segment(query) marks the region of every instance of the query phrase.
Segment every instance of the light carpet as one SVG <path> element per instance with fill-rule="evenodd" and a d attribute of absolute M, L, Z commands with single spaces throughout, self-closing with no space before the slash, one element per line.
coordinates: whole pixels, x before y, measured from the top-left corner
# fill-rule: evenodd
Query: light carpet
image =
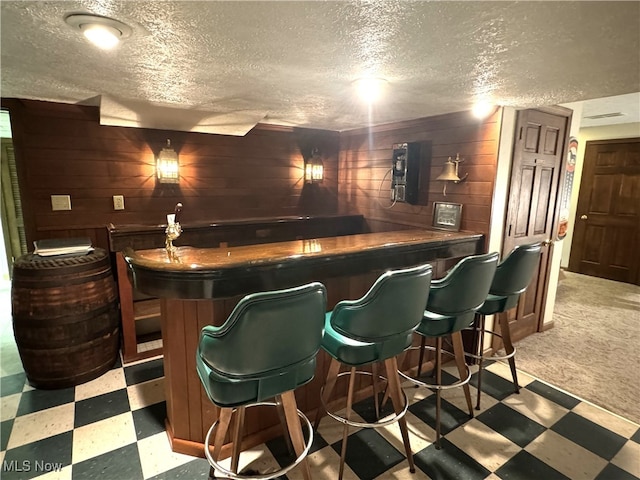
<path fill-rule="evenodd" d="M 564 271 L 559 284 L 553 317 L 554 327 L 547 331 L 529 336 L 517 343 L 516 363 L 518 368 L 584 399 L 640 424 L 640 404 L 638 397 L 640 378 L 640 292 L 639 286 Z"/>

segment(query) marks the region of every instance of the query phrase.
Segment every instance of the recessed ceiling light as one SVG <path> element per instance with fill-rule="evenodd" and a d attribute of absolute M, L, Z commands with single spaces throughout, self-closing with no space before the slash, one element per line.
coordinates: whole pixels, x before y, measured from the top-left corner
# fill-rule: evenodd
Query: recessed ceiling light
<path fill-rule="evenodd" d="M 113 19 L 106 17 L 88 14 L 71 14 L 65 17 L 65 22 L 75 29 L 82 31 L 86 38 L 101 49 L 110 49 L 116 46 L 120 40 L 124 39 L 130 36 L 132 31 L 128 25 Z"/>
<path fill-rule="evenodd" d="M 487 101 L 478 101 L 472 108 L 472 113 L 477 119 L 482 119 L 486 118 L 495 112 L 498 106 Z"/>
<path fill-rule="evenodd" d="M 361 99 L 370 104 L 375 102 L 382 96 L 384 89 L 387 85 L 387 81 L 381 78 L 372 78 L 369 77 L 358 79 L 354 82 Z"/>

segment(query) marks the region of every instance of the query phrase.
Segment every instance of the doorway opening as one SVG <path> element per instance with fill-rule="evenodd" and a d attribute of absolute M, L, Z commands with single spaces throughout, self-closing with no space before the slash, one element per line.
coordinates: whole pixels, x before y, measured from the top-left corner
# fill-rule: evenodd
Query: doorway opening
<path fill-rule="evenodd" d="M 585 148 L 584 165 L 576 210 L 573 240 L 570 253 L 568 269 L 573 272 L 604 278 L 616 281 L 640 285 L 640 256 L 637 252 L 637 245 L 640 232 L 640 191 L 637 187 L 640 179 L 640 166 L 637 161 L 640 156 L 640 138 L 622 138 L 618 139 L 588 141 Z"/>
<path fill-rule="evenodd" d="M 0 169 L 1 177 L 0 216 L 2 231 L 1 247 L 4 254 L 0 256 L 0 281 L 4 287 L 10 282 L 12 266 L 15 259 L 27 253 L 26 239 L 22 209 L 11 130 L 10 116 L 8 110 L 0 110 Z"/>

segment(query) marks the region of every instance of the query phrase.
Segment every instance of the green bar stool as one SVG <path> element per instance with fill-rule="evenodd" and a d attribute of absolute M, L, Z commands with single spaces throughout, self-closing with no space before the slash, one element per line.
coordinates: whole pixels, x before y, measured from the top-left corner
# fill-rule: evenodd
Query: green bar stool
<path fill-rule="evenodd" d="M 380 276 L 366 294 L 358 300 L 344 300 L 335 305 L 334 309 L 326 314 L 325 331 L 321 346 L 332 358 L 321 394 L 321 405 L 318 409 L 315 424 L 317 429 L 324 412 L 344 425 L 339 474 L 339 480 L 343 475 L 349 426 L 368 428 L 381 427 L 395 422 L 399 424 L 411 473 L 415 471 L 405 417 L 409 404 L 399 382 L 396 357 L 411 345 L 413 332 L 421 321 L 428 294 L 432 271 L 430 264 L 410 268 L 388 271 Z M 371 375 L 378 422 L 374 423 L 357 422 L 351 419 L 355 380 L 357 374 Z M 390 393 L 395 414 L 379 420 L 378 391 L 377 387 L 378 375 L 375 367 L 378 362 L 384 362 L 387 374 L 387 389 Z M 349 374 L 346 410 L 345 416 L 341 416 L 328 410 L 327 406 L 338 377 Z M 356 369 L 368 365 L 372 367 L 371 373 Z M 349 371 L 339 373 L 342 365 L 349 366 Z"/>
<path fill-rule="evenodd" d="M 526 290 L 539 264 L 541 253 L 541 243 L 525 245 L 516 246 L 507 257 L 498 266 L 488 295 L 483 305 L 478 312 L 475 328 L 478 333 L 479 341 L 479 354 L 466 354 L 478 360 L 479 366 L 477 378 L 477 399 L 476 410 L 480 408 L 483 362 L 484 334 L 488 333 L 500 337 L 503 341 L 506 355 L 489 357 L 495 360 L 508 360 L 512 374 L 515 393 L 519 393 L 515 357 L 516 350 L 511 341 L 508 315 L 497 315 L 500 325 L 500 334 L 485 328 L 485 316 L 503 313 L 517 306 L 520 295 Z"/>
<path fill-rule="evenodd" d="M 400 375 L 417 385 L 436 390 L 436 448 L 440 449 L 440 436 L 441 390 L 462 386 L 464 390 L 470 416 L 473 417 L 473 410 L 468 382 L 471 376 L 469 368 L 465 361 L 461 331 L 473 324 L 476 312 L 482 306 L 491 285 L 498 261 L 498 252 L 466 257 L 457 263 L 444 278 L 431 282 L 430 291 L 423 318 L 415 333 L 422 335 L 417 373 L 415 378 L 401 372 Z M 425 349 L 434 348 L 425 346 L 427 337 L 436 339 L 435 354 L 435 383 L 428 383 L 420 380 L 421 372 Z M 443 386 L 441 374 L 442 352 L 454 356 L 460 377 L 459 381 Z M 442 351 L 442 340 L 446 335 L 451 337 L 453 352 Z"/>
<path fill-rule="evenodd" d="M 242 298 L 221 327 L 206 326 L 202 330 L 196 357 L 197 372 L 209 399 L 220 408 L 219 418 L 210 428 L 205 439 L 205 454 L 212 468 L 211 477 L 217 471 L 222 472 L 226 478 L 267 480 L 280 476 L 302 463 L 304 480 L 310 480 L 311 475 L 306 456 L 314 439 L 309 419 L 297 408 L 293 389 L 312 381 L 316 366 L 316 356 L 321 344 L 326 308 L 326 289 L 320 282 L 314 282 L 298 287 L 251 294 Z M 293 463 L 278 471 L 266 474 L 248 475 L 237 474 L 245 412 L 247 408 L 264 405 L 277 407 L 282 422 L 286 427 L 297 458 Z M 219 464 L 221 450 L 233 415 L 235 419 L 231 465 L 230 471 Z M 308 438 L 305 445 L 301 421 L 308 430 Z M 213 454 L 210 441 L 214 431 Z M 266 401 L 274 397 L 276 402 Z"/>

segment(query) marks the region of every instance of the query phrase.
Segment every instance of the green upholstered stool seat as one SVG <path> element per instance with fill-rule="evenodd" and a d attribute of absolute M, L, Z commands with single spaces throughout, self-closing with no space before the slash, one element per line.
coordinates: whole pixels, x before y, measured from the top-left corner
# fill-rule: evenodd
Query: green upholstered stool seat
<path fill-rule="evenodd" d="M 489 293 L 486 299 L 484 304 L 478 312 L 478 314 L 487 315 L 505 311 L 509 309 L 514 307 L 517 303 L 517 298 L 515 304 L 509 306 L 508 304 L 514 302 L 510 302 L 511 298 L 510 296 L 494 295 Z"/>
<path fill-rule="evenodd" d="M 423 320 L 416 330 L 416 332 L 424 337 L 429 337 L 433 338 L 450 335 L 453 332 L 459 331 L 471 325 L 474 321 L 475 313 L 471 312 L 459 315 L 443 315 L 425 310 Z"/>
<path fill-rule="evenodd" d="M 508 360 L 512 375 L 515 393 L 519 393 L 519 389 L 515 359 L 516 350 L 512 343 L 510 333 L 509 320 L 504 313 L 517 306 L 520 296 L 526 289 L 531 281 L 540 261 L 541 251 L 541 243 L 516 246 L 504 260 L 498 264 L 489 292 L 483 305 L 479 310 L 475 325 L 479 340 L 479 354 L 466 353 L 470 356 L 477 359 L 479 363 L 477 397 L 476 409 L 480 410 L 483 363 L 484 358 L 484 335 L 488 333 L 501 338 L 505 349 L 506 355 L 492 355 L 492 360 Z M 500 328 L 500 334 L 485 327 L 486 315 L 496 315 Z"/>
<path fill-rule="evenodd" d="M 321 406 L 318 410 L 315 425 L 318 426 L 339 376 L 349 375 L 346 410 L 344 416 L 328 411 L 331 417 L 343 423 L 343 438 L 339 474 L 338 479 L 342 478 L 346 453 L 349 426 L 368 427 L 381 427 L 398 421 L 411 473 L 415 471 L 406 422 L 404 416 L 408 407 L 406 397 L 402 398 L 402 391 L 398 375 L 396 357 L 411 345 L 413 331 L 421 321 L 428 294 L 432 271 L 430 264 L 410 268 L 388 271 L 379 276 L 367 293 L 358 300 L 344 300 L 336 304 L 333 310 L 326 315 L 322 347 L 332 358 L 321 394 Z M 377 363 L 384 363 L 387 375 L 387 390 L 392 400 L 395 415 L 375 423 L 356 422 L 351 419 L 353 394 L 356 374 L 369 373 L 355 368 L 370 365 L 376 413 L 379 418 Z M 341 365 L 349 366 L 348 372 L 340 373 Z"/>
<path fill-rule="evenodd" d="M 307 383 L 313 379 L 316 367 L 316 361 L 315 356 L 306 362 L 302 362 L 293 369 L 275 373 L 274 375 L 256 379 L 245 378 L 241 379 L 230 378 L 222 375 L 211 369 L 205 361 L 197 362 L 198 374 L 210 400 L 219 407 L 231 408 L 252 403 L 265 401 L 284 391 L 293 390 Z"/>
<path fill-rule="evenodd" d="M 380 359 L 398 355 L 411 345 L 413 337 L 413 330 L 403 335 L 399 335 L 388 338 L 381 342 L 372 342 L 362 341 L 343 334 L 331 326 L 331 317 L 333 312 L 328 312 L 325 323 L 325 333 L 323 338 L 322 347 L 330 356 L 338 360 L 343 364 L 351 366 L 362 366 L 381 361 Z"/>
<path fill-rule="evenodd" d="M 441 390 L 460 386 L 464 388 L 465 396 L 471 417 L 474 417 L 469 387 L 470 371 L 465 362 L 461 331 L 473 324 L 475 314 L 482 305 L 488 293 L 498 262 L 498 253 L 470 256 L 462 259 L 452 268 L 444 278 L 432 281 L 422 320 L 415 333 L 422 336 L 416 377 L 400 374 L 417 385 L 436 390 L 436 448 L 440 448 L 440 428 Z M 453 384 L 443 385 L 441 376 L 442 354 L 442 338 L 450 335 L 454 352 L 446 352 L 454 356 L 460 377 L 459 381 Z M 420 380 L 427 338 L 435 338 L 435 383 Z"/>
<path fill-rule="evenodd" d="M 221 409 L 217 420 L 209 429 L 205 442 L 205 454 L 212 468 L 212 477 L 218 470 L 228 478 L 240 479 L 257 478 L 261 480 L 279 477 L 301 463 L 305 480 L 310 480 L 311 476 L 306 456 L 313 440 L 310 421 L 297 408 L 293 391 L 313 379 L 316 366 L 316 356 L 321 344 L 326 310 L 326 288 L 320 283 L 314 282 L 302 286 L 279 290 L 250 294 L 241 299 L 222 326 L 206 326 L 202 330 L 196 356 L 196 368 L 203 387 L 210 400 Z M 238 474 L 238 468 L 245 410 L 257 405 L 272 405 L 278 408 L 282 422 L 288 432 L 285 438 L 292 446 L 298 456 L 293 463 L 275 472 L 253 476 Z M 231 471 L 218 464 L 222 447 L 233 415 L 235 419 L 231 466 Z M 309 427 L 309 435 L 305 446 L 301 420 Z M 212 454 L 210 450 L 210 437 L 215 434 Z M 274 403 L 267 401 L 275 397 Z"/>

